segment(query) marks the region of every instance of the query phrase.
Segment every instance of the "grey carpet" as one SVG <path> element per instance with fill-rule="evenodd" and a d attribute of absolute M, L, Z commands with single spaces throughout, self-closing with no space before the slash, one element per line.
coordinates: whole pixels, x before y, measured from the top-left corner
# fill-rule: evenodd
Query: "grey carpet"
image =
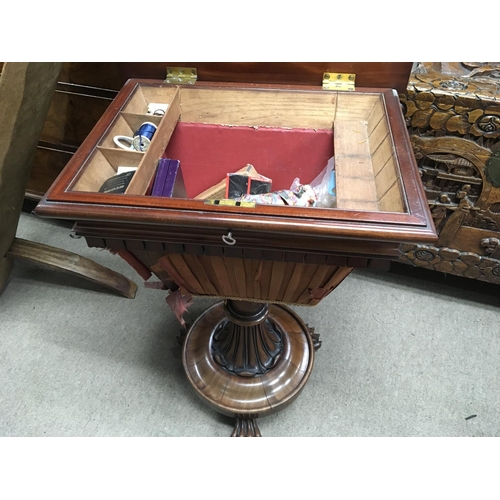
<path fill-rule="evenodd" d="M 88 247 L 83 239 L 70 239 L 68 224 L 42 220 L 23 212 L 16 236 L 74 251 L 129 277 L 140 286 L 135 300 L 126 299 L 74 276 L 17 260 L 0 304 L 0 436 L 228 436 L 232 430 L 232 420 L 215 412 L 199 400 L 184 375 L 178 341 L 179 325 L 165 302 L 166 292 L 144 288 L 141 278 L 119 257 Z M 499 286 L 397 265 L 388 272 L 356 270 L 317 307 L 294 308 L 321 336 L 323 346 L 317 353 L 314 371 L 299 398 L 284 411 L 259 421 L 263 436 L 500 436 L 500 315 Z M 197 298 L 190 311 L 193 319 L 214 301 Z"/>

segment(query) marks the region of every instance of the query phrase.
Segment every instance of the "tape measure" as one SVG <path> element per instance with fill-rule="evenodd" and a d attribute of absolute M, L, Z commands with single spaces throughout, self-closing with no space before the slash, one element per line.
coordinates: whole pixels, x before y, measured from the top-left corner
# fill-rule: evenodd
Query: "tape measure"
<path fill-rule="evenodd" d="M 231 206 L 247 208 L 254 208 L 257 204 L 254 202 L 238 201 L 230 199 L 217 199 L 215 200 L 205 200 L 205 204 L 217 205 L 222 206 Z"/>

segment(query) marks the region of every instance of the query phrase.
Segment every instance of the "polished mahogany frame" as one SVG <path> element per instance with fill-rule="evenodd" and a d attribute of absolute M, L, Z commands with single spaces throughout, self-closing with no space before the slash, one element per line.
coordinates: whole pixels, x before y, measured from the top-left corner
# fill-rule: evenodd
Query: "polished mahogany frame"
<path fill-rule="evenodd" d="M 406 213 L 274 206 L 258 206 L 242 211 L 238 207 L 206 205 L 201 200 L 185 199 L 167 199 L 149 196 L 119 195 L 71 191 L 72 187 L 77 181 L 102 137 L 113 124 L 138 85 L 163 86 L 162 81 L 133 79 L 128 81 L 36 208 L 35 214 L 46 217 L 77 220 L 80 234 L 86 236 L 111 235 L 115 233 L 121 237 L 140 238 L 150 237 L 160 241 L 204 242 L 208 244 L 220 244 L 221 235 L 230 231 L 240 246 L 272 249 L 285 248 L 316 252 L 389 257 L 397 257 L 397 244 L 407 242 L 432 243 L 436 236 L 396 92 L 391 89 L 363 88 L 355 92 L 382 94 L 399 170 L 399 179 L 406 209 Z M 199 88 L 270 91 L 326 92 L 319 87 L 282 85 L 217 83 L 196 83 Z M 363 241 L 362 249 L 355 241 Z"/>

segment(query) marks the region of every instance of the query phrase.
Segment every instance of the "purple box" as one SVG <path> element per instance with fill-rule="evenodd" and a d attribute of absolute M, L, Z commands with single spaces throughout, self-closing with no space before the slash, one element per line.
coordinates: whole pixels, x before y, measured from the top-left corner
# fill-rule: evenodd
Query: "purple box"
<path fill-rule="evenodd" d="M 180 166 L 180 161 L 166 158 L 161 158 L 159 162 L 156 175 L 151 194 L 153 196 L 168 197 L 185 198 L 187 197 L 183 179 Z"/>
<path fill-rule="evenodd" d="M 165 182 L 163 190 L 162 196 L 168 197 L 172 197 L 175 183 L 178 171 L 179 171 L 180 161 L 176 160 L 170 160 L 170 164 L 168 173 Z"/>
<path fill-rule="evenodd" d="M 163 192 L 165 184 L 166 179 L 170 168 L 170 160 L 163 158 L 159 160 L 155 178 L 151 195 L 154 196 L 163 196 Z"/>

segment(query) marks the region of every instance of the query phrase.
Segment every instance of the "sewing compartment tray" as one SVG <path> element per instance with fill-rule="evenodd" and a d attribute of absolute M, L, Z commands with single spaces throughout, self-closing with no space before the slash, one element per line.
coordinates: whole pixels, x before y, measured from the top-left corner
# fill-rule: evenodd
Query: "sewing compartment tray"
<path fill-rule="evenodd" d="M 42 216 L 77 220 L 75 231 L 94 246 L 144 247 L 144 241 L 200 247 L 203 253 L 225 246 L 223 237 L 230 233 L 236 244 L 224 249 L 229 253 L 287 251 L 326 255 L 343 255 L 352 257 L 397 258 L 399 244 L 405 242 L 433 242 L 436 237 L 417 170 L 396 92 L 390 89 L 357 89 L 352 92 L 325 91 L 320 87 L 217 83 L 197 83 L 193 85 L 172 85 L 156 80 L 131 79 L 126 84 L 39 204 L 35 212 Z M 253 208 L 207 204 L 196 196 L 247 164 L 252 164 L 259 173 L 273 180 L 273 190 L 289 188 L 295 177 L 303 184 L 311 183 L 332 156 L 335 160 L 337 195 L 336 208 L 257 205 Z M 147 195 L 160 157 L 179 159 L 186 190 L 186 197 L 168 198 Z M 112 139 L 118 135 L 130 136 L 145 122 L 155 123 L 157 130 L 146 153 L 119 149 Z M 99 194 L 99 187 L 123 165 L 138 168 L 124 194 Z M 147 115 L 149 103 L 161 103 L 169 105 L 164 116 Z"/>

